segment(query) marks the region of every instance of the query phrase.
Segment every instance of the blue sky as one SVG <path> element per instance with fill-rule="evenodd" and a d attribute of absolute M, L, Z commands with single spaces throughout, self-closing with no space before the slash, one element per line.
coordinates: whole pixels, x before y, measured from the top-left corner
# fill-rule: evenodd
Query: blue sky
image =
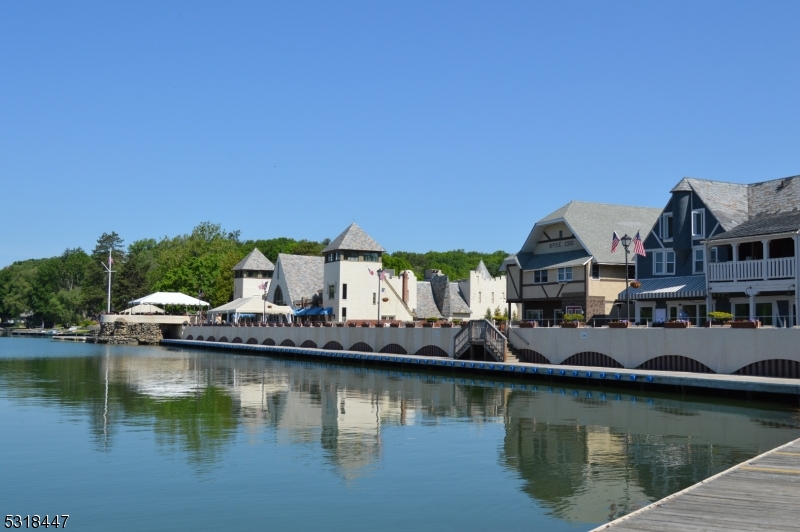
<path fill-rule="evenodd" d="M 51 256 L 78 245 L 90 251 L 101 232 L 117 231 L 126 241 L 185 233 L 206 219 L 242 233 L 242 238 L 333 238 L 354 220 L 389 250 L 518 250 L 536 220 L 571 200 L 663 206 L 670 188 L 684 176 L 740 182 L 752 182 L 800 174 L 800 43 L 798 2 L 735 2 L 718 2 L 216 2 L 3 2 L 0 6 L 0 197 L 5 227 L 0 242 L 0 265 L 26 258 Z"/>

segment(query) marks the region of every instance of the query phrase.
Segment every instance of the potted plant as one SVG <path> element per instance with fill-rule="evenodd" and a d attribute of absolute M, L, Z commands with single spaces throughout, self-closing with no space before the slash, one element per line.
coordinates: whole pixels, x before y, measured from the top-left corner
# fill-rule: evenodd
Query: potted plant
<path fill-rule="evenodd" d="M 322 325 L 322 323 L 320 322 L 313 322 L 313 326 L 316 327 L 321 327 Z"/>
<path fill-rule="evenodd" d="M 460 324 L 461 328 L 465 328 L 469 327 L 469 320 L 464 320 L 460 322 Z"/>
<path fill-rule="evenodd" d="M 333 325 L 333 323 L 331 322 L 324 322 L 323 325 L 323 327 L 332 327 Z"/>
<path fill-rule="evenodd" d="M 354 321 L 348 321 L 347 324 L 348 327 L 356 327 L 357 325 L 358 324 Z"/>
<path fill-rule="evenodd" d="M 609 328 L 629 328 L 630 324 L 631 323 L 627 320 L 623 320 L 619 321 L 612 321 L 608 323 Z"/>
<path fill-rule="evenodd" d="M 445 328 L 451 328 L 453 327 L 453 323 L 450 322 L 445 320 L 445 321 L 440 322 L 440 327 Z"/>
<path fill-rule="evenodd" d="M 724 326 L 733 319 L 733 315 L 731 313 L 718 311 L 708 312 L 709 321 L 707 323 L 707 327 L 710 327 L 714 325 L 719 325 Z"/>
<path fill-rule="evenodd" d="M 370 322 L 368 321 L 364 321 L 361 323 L 361 327 L 367 328 L 370 327 Z"/>
<path fill-rule="evenodd" d="M 336 327 L 344 327 L 345 325 L 345 323 L 343 322 L 337 322 L 336 325 Z"/>
<path fill-rule="evenodd" d="M 375 327 L 382 328 L 385 326 L 384 322 L 380 321 L 379 321 L 374 324 Z"/>
<path fill-rule="evenodd" d="M 672 319 L 664 323 L 664 327 L 668 329 L 672 329 L 687 328 L 690 326 L 690 322 L 687 320 L 676 320 Z"/>
<path fill-rule="evenodd" d="M 390 322 L 389 325 L 389 327 L 394 328 L 399 328 L 399 325 L 401 325 L 397 322 Z"/>
<path fill-rule="evenodd" d="M 428 317 L 422 325 L 423 327 L 430 328 L 434 327 L 434 325 L 438 320 L 438 318 L 434 317 Z"/>
<path fill-rule="evenodd" d="M 406 328 L 414 328 L 416 325 L 417 324 L 413 321 L 408 321 L 410 322 L 405 322 L 404 324 Z"/>
<path fill-rule="evenodd" d="M 636 289 L 641 288 L 642 284 L 640 281 L 634 279 L 629 283 L 630 287 Z"/>
<path fill-rule="evenodd" d="M 584 326 L 584 314 L 567 314 L 563 315 L 561 325 L 562 328 L 576 328 Z"/>
<path fill-rule="evenodd" d="M 538 327 L 538 323 L 536 321 L 530 320 L 526 320 L 528 321 L 523 321 L 519 322 L 519 328 L 534 328 Z"/>
<path fill-rule="evenodd" d="M 387 297 L 383 297 L 382 300 L 384 302 L 388 302 L 389 300 L 389 298 Z"/>

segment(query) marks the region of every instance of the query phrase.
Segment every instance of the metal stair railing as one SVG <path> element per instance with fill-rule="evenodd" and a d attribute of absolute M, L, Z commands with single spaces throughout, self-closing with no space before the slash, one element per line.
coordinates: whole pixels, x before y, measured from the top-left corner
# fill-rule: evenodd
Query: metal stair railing
<path fill-rule="evenodd" d="M 467 327 L 462 329 L 454 338 L 454 358 L 458 358 L 473 344 L 483 345 L 492 357 L 501 362 L 505 361 L 506 345 L 507 341 L 504 335 L 492 324 L 487 320 L 470 321 Z"/>
<path fill-rule="evenodd" d="M 496 360 L 500 362 L 505 362 L 506 345 L 507 339 L 494 325 L 487 320 L 484 320 L 486 327 L 485 326 L 484 337 L 485 347 Z"/>
<path fill-rule="evenodd" d="M 458 332 L 454 338 L 454 358 L 458 358 L 469 348 L 471 339 L 470 332 L 470 327 L 465 327 Z"/>

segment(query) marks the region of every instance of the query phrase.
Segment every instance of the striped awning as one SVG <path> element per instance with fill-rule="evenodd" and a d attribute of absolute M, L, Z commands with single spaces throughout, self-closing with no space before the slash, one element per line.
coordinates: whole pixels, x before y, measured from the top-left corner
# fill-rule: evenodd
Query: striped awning
<path fill-rule="evenodd" d="M 705 275 L 696 275 L 679 277 L 669 276 L 640 280 L 642 286 L 638 288 L 630 288 L 629 294 L 632 300 L 638 300 L 668 298 L 706 298 L 706 286 Z M 624 290 L 618 294 L 618 299 L 625 299 L 626 295 L 626 291 Z"/>

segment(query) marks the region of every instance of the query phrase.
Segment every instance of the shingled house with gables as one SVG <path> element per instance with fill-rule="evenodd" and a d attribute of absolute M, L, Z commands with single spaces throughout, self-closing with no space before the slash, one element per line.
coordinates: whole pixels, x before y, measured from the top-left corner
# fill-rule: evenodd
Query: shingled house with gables
<path fill-rule="evenodd" d="M 708 309 L 705 272 L 707 260 L 705 240 L 728 231 L 747 220 L 747 185 L 690 178 L 683 178 L 671 191 L 671 196 L 644 242 L 646 257 L 637 256 L 637 276 L 642 286 L 628 291 L 630 297 L 635 303 L 635 318 L 638 323 L 661 322 L 681 318 L 690 320 L 694 325 L 704 325 Z M 726 256 L 715 256 L 711 260 L 727 260 Z M 620 292 L 619 297 L 624 298 L 626 293 Z"/>
<path fill-rule="evenodd" d="M 508 302 L 520 304 L 523 320 L 536 320 L 543 323 L 558 323 L 564 313 L 581 313 L 589 320 L 613 315 L 618 294 L 625 286 L 625 252 L 619 248 L 615 254 L 611 252 L 612 233 L 635 235 L 638 230 L 644 239 L 661 212 L 658 208 L 637 207 L 573 201 L 537 221 L 519 252 L 505 259 L 501 269 L 506 270 L 506 294 Z M 633 267 L 629 267 L 629 276 L 634 277 Z"/>
<path fill-rule="evenodd" d="M 636 319 L 642 322 L 649 321 L 660 322 L 678 318 L 689 319 L 695 326 L 704 324 L 711 310 L 730 312 L 738 318 L 757 319 L 766 325 L 793 325 L 797 323 L 798 241 L 800 230 L 800 176 L 786 178 L 750 184 L 740 184 L 689 178 L 682 179 L 671 191 L 672 196 L 645 242 L 647 257 L 637 257 L 637 270 L 642 287 L 629 291 L 636 302 Z"/>
<path fill-rule="evenodd" d="M 764 325 L 783 326 L 797 326 L 797 311 L 800 306 L 800 295 L 797 290 L 800 281 L 800 175 L 745 185 L 741 196 L 746 208 L 743 221 L 728 231 L 710 236 L 705 244 L 706 253 L 710 257 L 706 277 L 709 307 L 730 312 L 738 318 L 757 319 Z"/>

